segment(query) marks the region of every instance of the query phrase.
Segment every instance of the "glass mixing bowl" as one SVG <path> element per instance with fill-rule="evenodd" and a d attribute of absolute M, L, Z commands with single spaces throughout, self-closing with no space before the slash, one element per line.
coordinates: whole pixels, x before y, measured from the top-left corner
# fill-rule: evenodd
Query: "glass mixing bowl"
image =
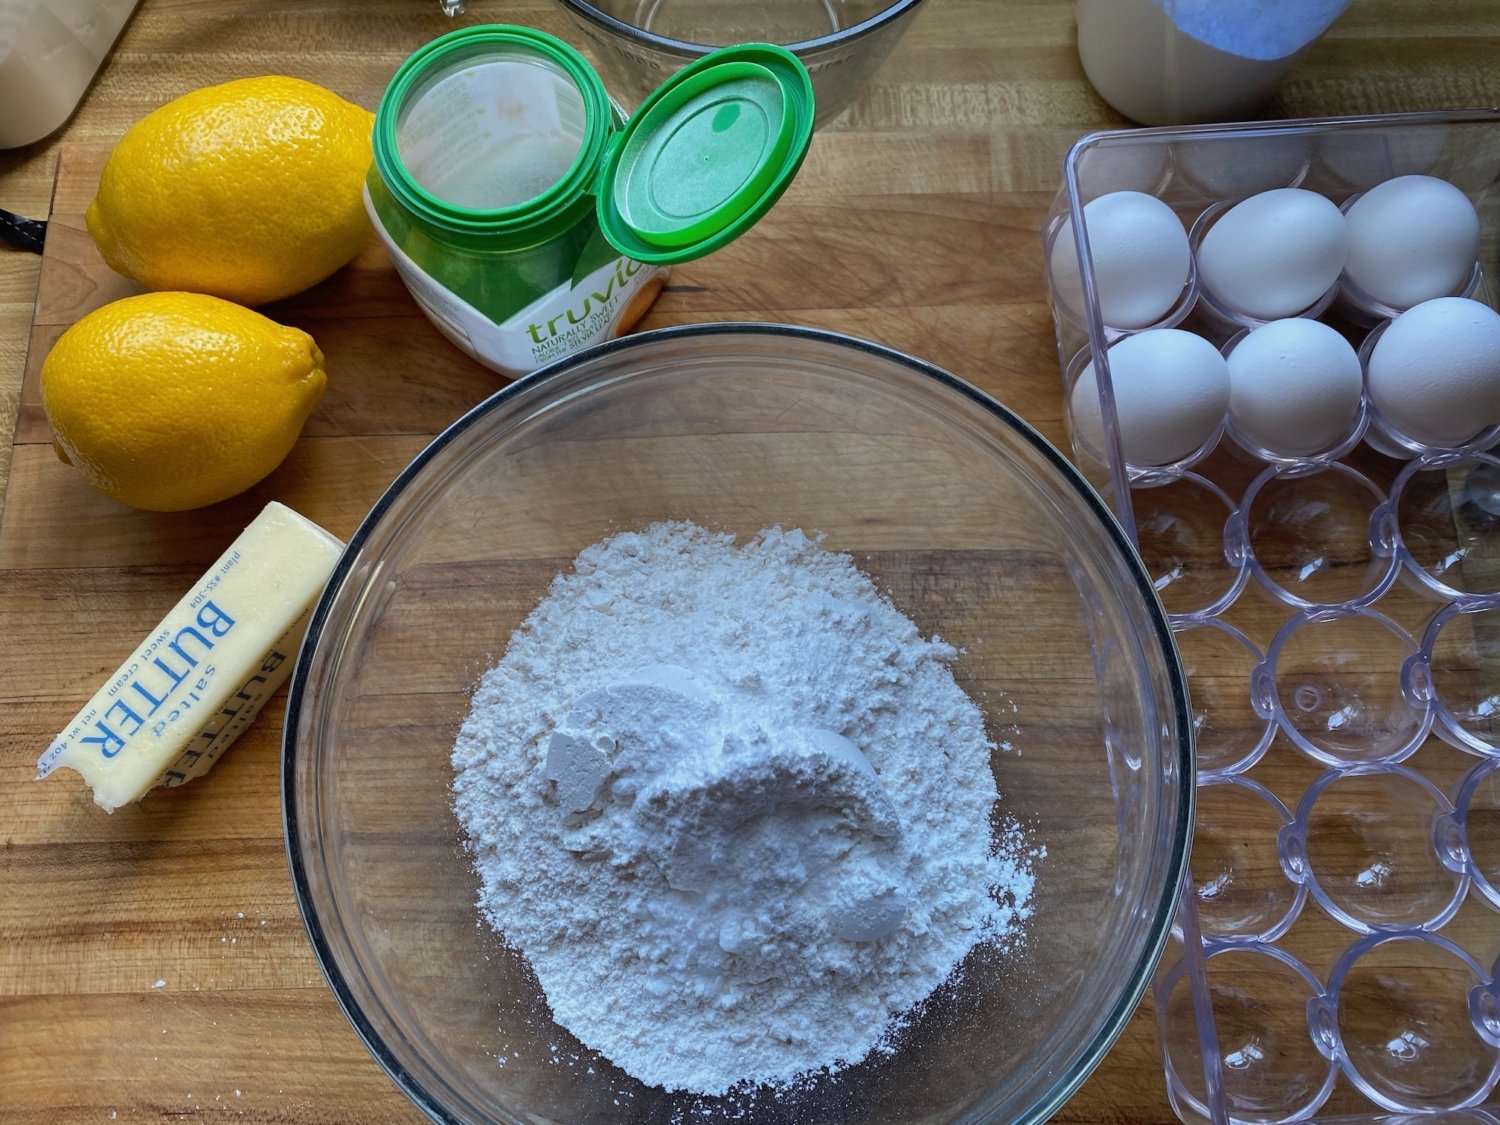
<path fill-rule="evenodd" d="M 770 42 L 790 48 L 810 72 L 816 99 L 816 125 L 822 125 L 842 111 L 871 77 L 907 29 L 922 0 L 591 0 L 558 0 L 583 35 L 595 46 L 611 92 L 633 109 L 669 75 L 719 47 L 749 42 Z"/>
<path fill-rule="evenodd" d="M 1053 447 L 997 402 L 940 370 L 882 347 L 826 332 L 770 325 L 707 325 L 638 334 L 578 354 L 500 391 L 450 426 L 397 479 L 356 532 L 318 606 L 290 689 L 284 751 L 284 812 L 294 887 L 315 951 L 347 1016 L 391 1077 L 432 1119 L 448 1122 L 743 1120 L 763 1122 L 1037 1121 L 1054 1111 L 1101 1058 L 1136 1005 L 1165 940 L 1184 872 L 1193 790 L 1193 757 L 1184 683 L 1166 619 L 1145 571 L 1101 501 Z M 644 1087 L 556 1026 L 527 963 L 477 920 L 477 885 L 451 804 L 451 750 L 478 677 L 502 655 L 509 637 L 583 546 L 670 517 L 748 536 L 771 524 L 826 532 L 826 547 L 848 553 L 920 628 L 959 647 L 954 676 L 985 713 L 1004 810 L 1027 827 L 1037 847 L 1035 906 L 1020 950 L 976 949 L 889 1053 L 786 1091 L 755 1090 L 713 1100 Z"/>

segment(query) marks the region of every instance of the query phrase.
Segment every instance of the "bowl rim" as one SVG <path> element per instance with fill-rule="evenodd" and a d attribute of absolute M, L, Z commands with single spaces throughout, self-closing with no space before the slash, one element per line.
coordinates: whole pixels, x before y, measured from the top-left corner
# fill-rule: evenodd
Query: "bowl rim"
<path fill-rule="evenodd" d="M 441 451 L 493 410 L 535 390 L 562 372 L 605 355 L 683 338 L 725 336 L 796 337 L 876 356 L 925 378 L 983 408 L 1033 448 L 1077 494 L 1119 551 L 1150 619 L 1152 636 L 1140 638 L 1144 645 L 1153 639 L 1162 650 L 1171 690 L 1170 704 L 1177 732 L 1178 799 L 1165 887 L 1152 912 L 1148 937 L 1131 979 L 1093 1039 L 1026 1114 L 1012 1119 L 1015 1125 L 1035 1125 L 1053 1115 L 1104 1059 L 1134 1013 L 1163 955 L 1186 883 L 1196 792 L 1196 762 L 1186 677 L 1170 623 L 1145 566 L 1117 518 L 1079 470 L 1042 434 L 997 399 L 940 367 L 890 347 L 847 334 L 816 328 L 767 322 L 717 322 L 666 327 L 624 336 L 566 355 L 495 391 L 442 430 L 396 476 L 356 527 L 315 605 L 288 687 L 282 735 L 281 798 L 285 845 L 295 901 L 317 962 L 341 1010 L 382 1069 L 419 1110 L 442 1125 L 466 1125 L 435 1100 L 392 1051 L 363 1012 L 337 960 L 310 892 L 302 833 L 297 818 L 297 733 L 304 708 L 309 705 L 308 674 L 330 612 L 365 543 L 392 504 Z"/>
<path fill-rule="evenodd" d="M 658 35 L 603 12 L 585 0 L 558 0 L 570 13 L 586 20 L 604 31 L 661 52 L 691 58 L 706 55 L 721 48 Z M 898 19 L 921 4 L 924 0 L 895 0 L 878 13 L 839 31 L 782 45 L 795 53 L 810 52 L 854 42 Z"/>

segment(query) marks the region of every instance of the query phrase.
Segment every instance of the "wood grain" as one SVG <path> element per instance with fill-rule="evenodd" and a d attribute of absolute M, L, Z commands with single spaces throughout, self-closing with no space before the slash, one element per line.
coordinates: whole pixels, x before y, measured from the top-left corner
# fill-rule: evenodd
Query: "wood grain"
<path fill-rule="evenodd" d="M 112 667 L 267 498 L 283 499 L 344 537 L 424 440 L 500 384 L 448 347 L 417 313 L 374 247 L 326 284 L 267 311 L 313 332 L 330 359 L 331 387 L 289 462 L 253 493 L 202 512 L 167 517 L 128 511 L 92 495 L 51 453 L 35 377 L 47 348 L 83 312 L 133 289 L 98 260 L 81 223 L 105 151 L 130 123 L 161 102 L 197 86 L 270 71 L 307 76 L 371 107 L 402 57 L 451 26 L 430 0 L 145 0 L 79 112 L 55 138 L 0 155 L 0 207 L 53 218 L 45 259 L 0 249 L 0 432 L 16 436 L 0 446 L 0 882 L 0 1123 L 189 1117 L 306 1123 L 415 1121 L 418 1116 L 358 1042 L 320 978 L 290 896 L 278 802 L 278 699 L 207 781 L 106 818 L 70 783 L 31 784 L 35 756 Z M 856 104 L 818 136 L 798 181 L 764 223 L 733 247 L 677 271 L 646 326 L 738 319 L 793 321 L 866 336 L 935 361 L 998 396 L 1056 440 L 1063 438 L 1055 352 L 1043 291 L 1038 236 L 1067 145 L 1084 132 L 1120 124 L 1081 78 L 1067 0 L 933 0 Z M 1269 114 L 1287 116 L 1500 104 L 1500 7 L 1487 0 L 1361 0 L 1293 71 Z M 1149 1000 L 1101 1067 L 1056 1119 L 1086 1123 L 1170 1121 Z M 574 38 L 550 2 L 474 0 L 464 22 L 525 22 Z M 1247 600 L 1237 622 L 1262 643 L 1277 620 Z"/>

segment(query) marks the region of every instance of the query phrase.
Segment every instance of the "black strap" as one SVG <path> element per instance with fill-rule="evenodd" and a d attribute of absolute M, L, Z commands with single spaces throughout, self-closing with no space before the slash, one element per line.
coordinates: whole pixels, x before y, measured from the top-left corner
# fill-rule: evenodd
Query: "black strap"
<path fill-rule="evenodd" d="M 39 254 L 43 252 L 47 225 L 45 221 L 26 218 L 0 208 L 0 240 L 20 249 Z"/>

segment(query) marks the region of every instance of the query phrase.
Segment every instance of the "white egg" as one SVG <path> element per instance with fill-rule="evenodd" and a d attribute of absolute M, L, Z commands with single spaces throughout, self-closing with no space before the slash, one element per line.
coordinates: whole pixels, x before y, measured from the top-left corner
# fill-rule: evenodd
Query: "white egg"
<path fill-rule="evenodd" d="M 1390 322 L 1373 347 L 1368 362 L 1367 383 L 1372 402 L 1379 414 L 1397 431 L 1426 444 L 1443 447 L 1459 445 L 1476 436 L 1481 430 L 1500 422 L 1500 315 L 1484 303 L 1460 297 L 1443 297 L 1417 304 Z"/>
<path fill-rule="evenodd" d="M 1230 385 L 1229 416 L 1235 427 L 1250 441 L 1280 456 L 1303 456 L 1327 450 L 1348 433 L 1359 410 L 1363 383 L 1361 363 L 1353 347 L 1335 329 L 1306 318 L 1290 318 L 1267 323 L 1242 338 L 1227 357 Z"/>
<path fill-rule="evenodd" d="M 1454 293 L 1472 274 L 1479 248 L 1480 223 L 1474 206 L 1464 193 L 1446 181 L 1431 176 L 1411 175 L 1385 181 L 1360 196 L 1345 212 L 1351 241 L 1344 276 L 1368 295 L 1394 309 L 1406 309 L 1420 302 Z"/>
<path fill-rule="evenodd" d="M 1231 208 L 1211 224 L 1198 250 L 1198 266 L 1204 287 L 1227 306 L 1255 319 L 1270 320 L 1293 316 L 1315 303 L 1334 283 L 1345 266 L 1349 239 L 1347 224 L 1341 211 L 1324 196 L 1298 188 L 1280 188 L 1254 195 Z"/>
<path fill-rule="evenodd" d="M 1184 458 L 1206 442 L 1223 419 L 1229 400 L 1229 377 L 1226 362 L 1218 350 L 1206 340 L 1190 332 L 1174 329 L 1155 329 L 1124 338 L 1109 349 L 1108 357 L 1123 452 L 1127 461 L 1140 467 L 1167 464 Z M 1096 450 L 1104 449 L 1103 426 L 1094 366 L 1090 362 L 1079 376 L 1071 395 L 1071 412 L 1077 433 Z"/>
<path fill-rule="evenodd" d="M 1086 205 L 1083 210 L 1101 316 L 1106 326 L 1123 329 L 1141 329 L 1161 319 L 1181 297 L 1191 270 L 1191 252 L 1182 222 L 1165 202 L 1140 192 L 1124 191 L 1101 196 Z M 1080 316 L 1083 305 L 1077 249 L 1071 225 L 1061 227 L 1049 255 L 1053 281 L 1061 300 Z"/>

